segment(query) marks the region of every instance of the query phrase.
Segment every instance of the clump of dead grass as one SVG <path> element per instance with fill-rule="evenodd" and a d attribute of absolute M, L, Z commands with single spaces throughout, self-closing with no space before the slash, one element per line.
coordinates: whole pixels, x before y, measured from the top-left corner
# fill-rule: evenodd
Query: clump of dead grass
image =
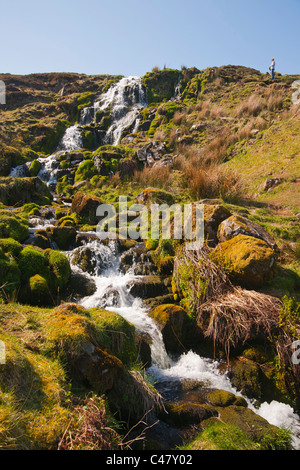
<path fill-rule="evenodd" d="M 140 171 L 135 171 L 133 177 L 133 181 L 137 183 L 143 187 L 153 186 L 157 188 L 164 188 L 168 186 L 169 176 L 170 178 L 171 169 L 169 165 L 164 166 L 160 165 L 158 166 L 148 167 L 144 167 L 144 169 Z"/>
<path fill-rule="evenodd" d="M 264 102 L 262 98 L 258 95 L 255 93 L 253 93 L 241 103 L 239 104 L 235 110 L 234 115 L 236 118 L 240 118 L 246 116 L 258 116 L 264 108 Z"/>
<path fill-rule="evenodd" d="M 72 417 L 59 442 L 58 446 L 58 450 L 117 450 L 122 439 L 115 430 L 111 427 L 111 421 L 107 414 L 104 397 L 88 396 L 83 402 L 72 407 Z"/>

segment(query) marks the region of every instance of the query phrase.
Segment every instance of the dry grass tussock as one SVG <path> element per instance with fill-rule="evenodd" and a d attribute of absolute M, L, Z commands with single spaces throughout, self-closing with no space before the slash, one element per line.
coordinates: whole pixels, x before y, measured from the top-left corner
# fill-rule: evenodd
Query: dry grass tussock
<path fill-rule="evenodd" d="M 221 106 L 211 102 L 210 100 L 200 100 L 195 106 L 195 108 L 194 108 L 197 113 L 197 120 L 212 119 L 217 120 L 228 115 L 224 107 Z"/>
<path fill-rule="evenodd" d="M 276 89 L 273 87 L 270 89 L 264 90 L 262 95 L 255 93 L 252 94 L 239 104 L 234 111 L 234 117 L 238 118 L 254 116 L 254 117 L 258 116 L 266 111 L 272 112 L 280 110 L 283 106 L 284 102 L 284 93 L 283 89 Z"/>
<path fill-rule="evenodd" d="M 239 104 L 235 110 L 234 115 L 235 117 L 240 118 L 246 116 L 257 116 L 263 110 L 264 106 L 264 102 L 262 98 L 258 95 L 256 94 L 252 94 L 241 103 Z"/>
<path fill-rule="evenodd" d="M 186 156 L 182 155 L 175 160 L 174 168 L 183 172 L 185 181 L 191 194 L 195 199 L 212 198 L 220 197 L 228 201 L 237 201 L 242 197 L 243 189 L 239 175 L 235 171 L 226 169 L 226 168 L 216 164 L 204 165 L 203 160 L 205 156 L 203 151 L 195 149 L 195 151 L 190 150 Z"/>
<path fill-rule="evenodd" d="M 251 136 L 253 131 L 256 130 L 260 131 L 265 129 L 269 126 L 267 122 L 263 117 L 259 116 L 258 117 L 252 118 L 244 125 L 242 125 L 238 131 L 237 136 L 238 136 L 238 140 L 249 139 Z"/>
<path fill-rule="evenodd" d="M 169 165 L 165 166 L 146 167 L 141 171 L 135 171 L 133 177 L 133 181 L 139 184 L 144 187 L 153 186 L 159 188 L 163 188 L 167 187 L 170 175 L 171 169 Z"/>
<path fill-rule="evenodd" d="M 82 404 L 74 405 L 73 410 L 72 417 L 58 445 L 58 450 L 118 450 L 121 439 L 115 430 L 113 430 L 106 412 L 104 399 L 101 397 L 91 396 L 84 400 Z"/>

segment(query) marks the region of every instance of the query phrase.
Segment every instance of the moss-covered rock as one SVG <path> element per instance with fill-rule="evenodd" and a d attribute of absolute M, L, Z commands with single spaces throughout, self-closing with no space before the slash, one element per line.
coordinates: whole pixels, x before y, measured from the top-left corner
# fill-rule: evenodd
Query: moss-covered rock
<path fill-rule="evenodd" d="M 29 167 L 29 174 L 32 178 L 33 177 L 37 176 L 41 168 L 41 164 L 39 160 L 33 160 Z"/>
<path fill-rule="evenodd" d="M 219 412 L 219 417 L 221 421 L 227 424 L 235 426 L 248 436 L 251 440 L 258 443 L 262 441 L 266 447 L 267 445 L 267 435 L 272 443 L 272 435 L 275 442 L 276 436 L 281 430 L 274 426 L 269 424 L 268 421 L 257 414 L 247 407 L 232 405 L 231 406 L 218 408 Z M 290 448 L 290 438 L 285 434 L 285 442 L 281 442 L 282 449 L 286 449 Z"/>
<path fill-rule="evenodd" d="M 225 406 L 235 405 L 238 406 L 247 406 L 247 404 L 246 400 L 241 397 L 237 396 L 230 392 L 225 390 L 221 390 L 217 389 L 218 390 L 214 390 L 208 394 L 206 398 L 212 405 L 224 407 Z"/>
<path fill-rule="evenodd" d="M 161 102 L 165 100 L 169 100 L 175 93 L 175 87 L 178 82 L 179 74 L 179 70 L 169 69 L 163 70 L 156 70 L 152 72 L 147 73 L 143 78 L 143 84 L 147 90 L 148 103 L 157 103 Z"/>
<path fill-rule="evenodd" d="M 50 203 L 52 199 L 52 195 L 46 183 L 42 181 L 37 177 L 19 178 L 8 177 L 4 178 L 0 178 L 0 201 L 7 205 L 23 205 L 24 203 L 35 202 L 36 204 L 45 205 Z"/>
<path fill-rule="evenodd" d="M 4 253 L 12 254 L 13 257 L 18 257 L 23 248 L 23 246 L 19 242 L 12 238 L 3 238 L 5 239 L 0 239 L 0 247 Z"/>
<path fill-rule="evenodd" d="M 98 173 L 96 168 L 95 168 L 93 160 L 86 160 L 80 164 L 75 173 L 75 175 L 74 182 L 77 183 L 81 181 L 89 180 Z"/>
<path fill-rule="evenodd" d="M 213 451 L 218 450 L 225 450 L 229 451 L 236 450 L 258 450 L 258 444 L 253 441 L 237 427 L 232 425 L 222 423 L 218 420 L 213 418 L 207 421 L 207 424 L 204 429 L 191 443 L 184 447 L 184 450 L 197 450 L 195 451 L 209 450 Z"/>
<path fill-rule="evenodd" d="M 29 278 L 28 288 L 29 286 L 28 293 L 27 302 L 39 306 L 48 306 L 54 303 L 53 302 L 47 279 L 38 274 L 37 274 Z"/>
<path fill-rule="evenodd" d="M 21 273 L 22 280 L 25 282 L 29 280 L 33 276 L 37 274 L 44 276 L 47 271 L 47 261 L 42 250 L 32 246 L 25 246 L 20 253 L 18 262 Z"/>
<path fill-rule="evenodd" d="M 164 418 L 167 423 L 180 428 L 184 428 L 190 425 L 199 425 L 203 421 L 208 419 L 212 417 L 217 417 L 218 413 L 216 409 L 212 406 L 208 404 L 204 404 L 189 402 L 180 402 L 178 403 L 167 403 L 165 407 L 167 412 L 167 417 Z"/>
<path fill-rule="evenodd" d="M 116 313 L 103 309 L 95 308 L 90 310 L 91 318 L 95 323 L 101 332 L 101 345 L 111 353 L 119 358 L 124 364 L 131 365 L 137 360 L 137 347 L 135 341 L 135 327 L 120 315 Z"/>
<path fill-rule="evenodd" d="M 232 362 L 230 372 L 230 376 L 231 382 L 235 388 L 249 398 L 262 399 L 262 375 L 259 367 L 257 363 L 249 359 L 241 359 Z"/>
<path fill-rule="evenodd" d="M 27 219 L 16 214 L 8 210 L 0 210 L 0 238 L 12 238 L 19 242 L 23 242 L 27 238 L 29 233 L 28 228 L 29 224 Z"/>
<path fill-rule="evenodd" d="M 50 226 L 46 228 L 46 232 L 49 239 L 57 244 L 58 249 L 63 250 L 68 250 L 75 242 L 76 234 L 76 230 L 74 227 L 66 226 Z"/>
<path fill-rule="evenodd" d="M 55 281 L 55 287 L 61 289 L 66 286 L 70 279 L 71 273 L 70 263 L 66 255 L 60 251 L 52 250 L 47 250 L 47 256 L 51 271 Z"/>
<path fill-rule="evenodd" d="M 249 287 L 261 287 L 267 281 L 271 279 L 274 273 L 275 261 L 275 255 L 274 250 L 269 247 L 265 241 L 256 238 L 240 234 L 231 239 L 219 244 L 212 253 L 212 259 L 218 264 L 222 265 L 234 282 Z"/>
<path fill-rule="evenodd" d="M 20 164 L 24 163 L 24 160 L 22 155 L 20 151 L 14 147 L 5 145 L 1 145 L 0 152 L 0 176 L 8 176 L 12 168 L 15 167 Z"/>
<path fill-rule="evenodd" d="M 168 293 L 168 290 L 159 276 L 150 275 L 148 276 L 144 276 L 143 278 L 134 280 L 129 282 L 129 291 L 132 296 L 142 298 L 142 299 L 151 298 L 158 296 L 164 295 Z"/>
<path fill-rule="evenodd" d="M 189 444 L 183 447 L 183 450 L 228 450 L 226 451 L 235 450 L 291 450 L 291 439 L 286 430 L 275 428 L 270 428 L 258 441 L 255 435 L 251 436 L 235 424 L 225 423 L 215 418 L 209 418 L 206 422 L 202 422 L 204 430 Z"/>
<path fill-rule="evenodd" d="M 75 194 L 72 203 L 72 212 L 76 214 L 79 222 L 83 224 L 96 225 L 99 219 L 96 215 L 97 207 L 104 202 L 99 198 L 90 194 L 86 194 L 79 192 Z"/>

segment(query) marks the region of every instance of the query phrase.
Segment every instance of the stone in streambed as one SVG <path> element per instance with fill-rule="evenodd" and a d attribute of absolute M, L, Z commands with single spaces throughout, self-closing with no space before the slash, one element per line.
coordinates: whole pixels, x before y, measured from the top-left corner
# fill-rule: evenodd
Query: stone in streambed
<path fill-rule="evenodd" d="M 168 294 L 168 289 L 164 284 L 161 278 L 158 276 L 150 275 L 152 276 L 144 276 L 129 282 L 128 287 L 129 285 L 129 293 L 134 297 L 145 299 Z"/>

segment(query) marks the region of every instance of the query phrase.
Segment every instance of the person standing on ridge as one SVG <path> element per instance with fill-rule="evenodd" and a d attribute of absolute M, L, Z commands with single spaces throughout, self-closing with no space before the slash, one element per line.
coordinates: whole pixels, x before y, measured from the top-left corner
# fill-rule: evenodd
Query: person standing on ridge
<path fill-rule="evenodd" d="M 271 65 L 269 68 L 269 69 L 271 72 L 271 79 L 274 80 L 275 72 L 275 62 L 274 58 L 272 58 Z"/>

